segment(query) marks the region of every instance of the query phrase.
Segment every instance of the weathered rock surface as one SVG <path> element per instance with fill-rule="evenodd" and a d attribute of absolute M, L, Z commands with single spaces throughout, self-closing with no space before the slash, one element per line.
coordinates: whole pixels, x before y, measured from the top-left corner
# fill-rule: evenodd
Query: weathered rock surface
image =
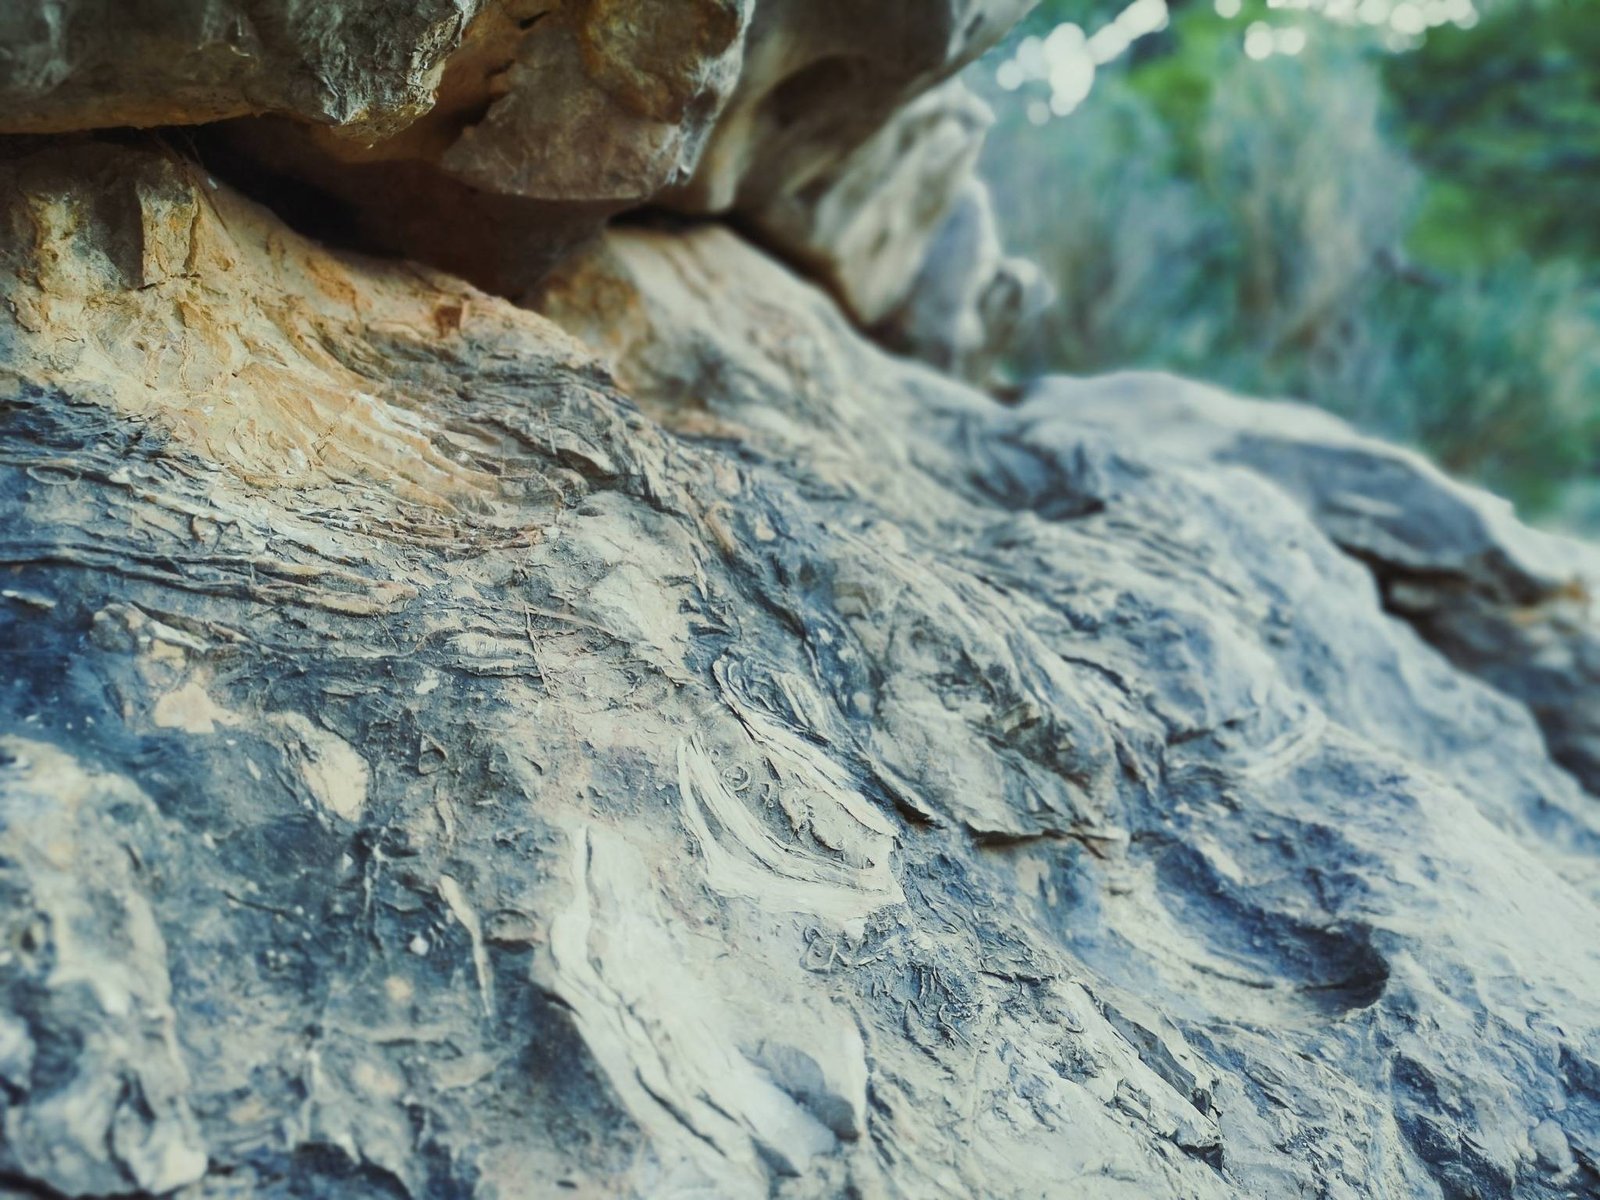
<path fill-rule="evenodd" d="M 827 284 L 863 325 L 874 326 L 905 305 L 932 243 L 970 178 L 988 111 L 958 83 L 938 84 L 998 39 L 1034 0 L 946 0 L 865 5 L 848 0 L 462 0 L 399 5 L 369 0 L 309 5 L 295 2 L 16 0 L 0 12 L 0 134 L 225 122 L 198 137 L 205 161 L 252 190 L 309 193 L 286 201 L 314 230 L 430 262 L 504 295 L 522 296 L 566 253 L 618 212 L 660 202 L 695 215 L 734 215 L 768 244 Z M 968 304 L 950 316 L 946 306 L 924 305 L 917 330 L 897 340 L 901 349 L 996 341 L 1014 313 Z M 987 249 L 969 240 L 946 241 L 938 268 L 959 278 L 942 290 L 972 289 L 969 276 L 996 277 Z"/>
<path fill-rule="evenodd" d="M 996 375 L 1003 356 L 1028 325 L 1050 305 L 1052 290 L 1035 263 L 1004 254 L 987 187 L 975 179 L 969 179 L 925 250 L 918 272 L 893 309 L 872 326 L 873 335 L 883 344 L 974 382 L 985 384 Z"/>
<path fill-rule="evenodd" d="M 749 37 L 744 72 L 689 187 L 674 193 L 674 203 L 693 212 L 733 215 L 767 245 L 826 285 L 860 325 L 875 328 L 910 303 L 915 284 L 951 292 L 979 273 L 988 282 L 999 269 L 980 240 L 958 237 L 933 245 L 974 182 L 972 172 L 990 117 L 987 107 L 959 81 L 940 82 L 994 44 L 1035 0 L 953 0 L 929 4 L 854 5 L 847 0 L 760 0 Z M 980 335 L 969 328 L 989 315 L 977 307 L 927 304 L 896 345 L 910 351 L 1001 340 L 1005 313 Z"/>
<path fill-rule="evenodd" d="M 347 129 L 356 136 L 379 137 L 399 130 L 431 107 L 445 59 L 480 6 L 479 0 L 344 0 L 323 4 L 276 0 L 9 0 L 0 10 L 0 133 L 66 132 L 127 125 L 193 124 L 268 111 Z"/>
<path fill-rule="evenodd" d="M 540 317 L 430 271 L 325 252 L 172 157 L 86 143 L 0 163 L 0 662 L 0 891 L 0 1186 L 29 1194 L 180 1193 L 208 1197 L 484 1196 L 1559 1197 L 1596 1194 L 1600 1169 L 1600 809 L 1551 758 L 1526 707 L 1454 666 L 1386 610 L 1372 576 L 1263 468 L 1200 455 L 1151 426 L 1097 424 L 1070 392 L 1011 409 L 865 343 L 828 298 L 722 228 L 617 231 L 552 282 Z"/>
<path fill-rule="evenodd" d="M 1192 381 L 1136 373 L 1093 380 L 1049 380 L 1036 385 L 1024 411 L 1041 420 L 1091 427 L 1159 446 L 1162 454 L 1195 463 L 1246 466 L 1294 496 L 1324 533 L 1371 569 L 1388 606 L 1461 667 L 1528 705 L 1544 730 L 1552 755 L 1600 796 L 1600 626 L 1594 600 L 1600 593 L 1600 555 L 1590 544 L 1529 529 L 1517 522 L 1505 500 L 1449 479 L 1418 455 L 1359 434 L 1330 414 L 1301 404 L 1245 401 Z"/>

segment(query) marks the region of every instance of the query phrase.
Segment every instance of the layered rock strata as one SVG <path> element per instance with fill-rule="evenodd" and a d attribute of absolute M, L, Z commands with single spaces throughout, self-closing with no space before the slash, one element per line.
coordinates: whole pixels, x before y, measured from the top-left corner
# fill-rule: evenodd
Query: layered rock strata
<path fill-rule="evenodd" d="M 615 230 L 548 281 L 539 316 L 433 270 L 321 248 L 174 153 L 95 143 L 10 149 L 0 168 L 0 921 L 0 1186 L 26 1195 L 361 1196 L 1571 1197 L 1600 1181 L 1600 816 L 1514 688 L 1436 651 L 1373 562 L 1468 559 L 1469 530 L 1372 514 L 1413 503 L 1466 504 L 1418 466 L 1301 420 L 1164 379 L 1044 386 L 1017 410 L 868 343 L 827 296 L 724 227 Z M 1328 491 L 1311 463 L 1319 440 L 1346 470 Z M 1511 548 L 1537 541 L 1500 516 L 1493 535 Z"/>

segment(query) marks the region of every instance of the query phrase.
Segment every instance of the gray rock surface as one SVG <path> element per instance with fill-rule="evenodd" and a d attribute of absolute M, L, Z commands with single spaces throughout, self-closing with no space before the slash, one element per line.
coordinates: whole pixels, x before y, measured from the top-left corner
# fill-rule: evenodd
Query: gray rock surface
<path fill-rule="evenodd" d="M 953 80 L 915 99 L 829 173 L 813 180 L 802 192 L 776 195 L 753 217 L 761 234 L 827 284 L 850 314 L 865 327 L 879 323 L 905 301 L 928 254 L 929 247 L 965 187 L 983 188 L 972 175 L 992 113 L 960 80 Z"/>
<path fill-rule="evenodd" d="M 1328 413 L 1302 404 L 1243 400 L 1198 383 L 1157 375 L 1131 373 L 1094 380 L 1047 379 L 1034 386 L 1024 410 L 1033 419 L 1097 428 L 1160 447 L 1162 454 L 1195 463 L 1246 466 L 1290 494 L 1331 539 L 1371 569 L 1388 609 L 1405 619 L 1459 666 L 1527 704 L 1540 722 L 1553 756 L 1594 793 L 1600 796 L 1600 627 L 1594 601 L 1600 593 L 1600 554 L 1588 543 L 1524 527 L 1504 500 L 1453 481 L 1416 454 L 1359 434 Z"/>
<path fill-rule="evenodd" d="M 1046 394 L 1016 411 L 864 342 L 829 299 L 723 228 L 617 231 L 553 282 L 539 317 L 430 270 L 329 253 L 172 157 L 89 144 L 0 161 L 0 821 L 0 1120 L 0 1188 L 80 1196 L 183 1188 L 196 1197 L 590 1196 L 1555 1197 L 1594 1195 L 1600 1178 L 1600 809 L 1549 756 L 1528 708 L 1453 665 L 1386 609 L 1372 574 L 1259 468 L 1199 456 L 1150 425 L 1098 426 Z"/>

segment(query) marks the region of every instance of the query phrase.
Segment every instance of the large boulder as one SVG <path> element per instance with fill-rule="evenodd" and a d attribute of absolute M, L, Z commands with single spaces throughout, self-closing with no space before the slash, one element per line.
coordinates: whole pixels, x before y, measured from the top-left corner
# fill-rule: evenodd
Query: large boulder
<path fill-rule="evenodd" d="M 619 211 L 660 203 L 695 215 L 733 215 L 796 264 L 826 282 L 865 327 L 903 304 L 936 234 L 968 181 L 988 117 L 983 105 L 948 77 L 999 38 L 1034 0 L 950 0 L 866 5 L 836 0 L 431 0 L 427 3 L 180 0 L 112 4 L 101 0 L 17 0 L 0 12 L 0 133 L 84 131 L 104 127 L 224 123 L 194 141 L 212 169 L 279 204 L 303 229 L 357 246 L 420 258 L 513 298 L 527 292 L 572 248 Z"/>
<path fill-rule="evenodd" d="M 254 1197 L 626 1196 L 1569 1197 L 1600 1174 L 1600 809 L 1551 758 L 1526 707 L 1448 662 L 1387 612 L 1371 574 L 1275 482 L 1132 431 L 1013 409 L 865 342 L 829 298 L 724 228 L 617 230 L 551 281 L 540 317 L 435 272 L 325 251 L 172 156 L 87 144 L 0 161 L 0 889 L 7 898 L 0 965 L 0 1180 L 26 1194 Z"/>
<path fill-rule="evenodd" d="M 894 116 L 884 128 L 841 161 L 833 171 L 798 192 L 774 196 L 752 216 L 761 235 L 828 285 L 849 313 L 865 327 L 881 322 L 904 301 L 926 259 L 931 242 L 965 185 L 979 187 L 972 174 L 991 115 L 986 105 L 956 79 L 918 98 Z"/>
<path fill-rule="evenodd" d="M 478 0 L 340 0 L 330 3 L 278 0 L 266 4 L 241 0 L 9 0 L 0 10 L 0 132 L 26 133 L 79 131 L 114 126 L 188 125 L 268 112 L 341 128 L 352 136 L 371 139 L 395 133 L 431 107 L 446 60 L 481 5 Z"/>
<path fill-rule="evenodd" d="M 836 167 L 912 99 L 999 39 L 1034 0 L 942 0 L 934 5 L 761 0 L 351 0 L 325 4 L 230 0 L 19 0 L 0 11 L 0 133 L 69 132 L 116 126 L 190 125 L 265 114 L 334 131 L 338 151 L 354 158 L 425 157 L 456 178 L 485 191 L 545 200 L 646 200 L 669 184 L 692 185 L 691 207 L 704 211 L 762 208 Z M 703 167 L 700 151 L 730 101 L 728 116 Z"/>

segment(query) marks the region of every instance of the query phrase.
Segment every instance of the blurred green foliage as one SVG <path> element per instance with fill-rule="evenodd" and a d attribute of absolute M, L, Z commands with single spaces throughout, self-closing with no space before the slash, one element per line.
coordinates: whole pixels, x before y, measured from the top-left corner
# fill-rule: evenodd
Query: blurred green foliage
<path fill-rule="evenodd" d="M 1383 74 L 1400 119 L 1400 133 L 1430 178 L 1430 194 L 1417 230 L 1417 250 L 1451 265 L 1468 265 L 1526 250 L 1541 255 L 1600 257 L 1600 3 L 1574 1 L 1560 4 L 1501 5 L 1470 30 L 1441 29 L 1416 52 L 1391 58 Z"/>
<path fill-rule="evenodd" d="M 1093 91 L 1076 111 L 1043 122 L 1034 84 L 1009 93 L 993 86 L 993 62 L 978 65 L 998 118 L 984 161 L 1009 243 L 1042 263 L 1061 300 L 1020 354 L 1019 370 L 1086 372 L 1147 365 L 1210 378 L 1246 393 L 1300 396 L 1344 414 L 1370 430 L 1419 445 L 1448 468 L 1511 496 L 1526 514 L 1600 529 L 1600 388 L 1600 3 L 1590 0 L 1527 0 L 1484 8 L 1470 28 L 1443 24 L 1402 48 L 1364 21 L 1345 24 L 1251 0 L 1226 19 L 1206 0 L 1175 6 L 1170 24 L 1098 71 Z M 1091 32 L 1121 7 L 1115 0 L 1046 0 L 1010 43 L 1072 20 Z M 1254 59 L 1243 52 L 1244 32 L 1255 24 L 1305 30 L 1303 51 Z"/>

